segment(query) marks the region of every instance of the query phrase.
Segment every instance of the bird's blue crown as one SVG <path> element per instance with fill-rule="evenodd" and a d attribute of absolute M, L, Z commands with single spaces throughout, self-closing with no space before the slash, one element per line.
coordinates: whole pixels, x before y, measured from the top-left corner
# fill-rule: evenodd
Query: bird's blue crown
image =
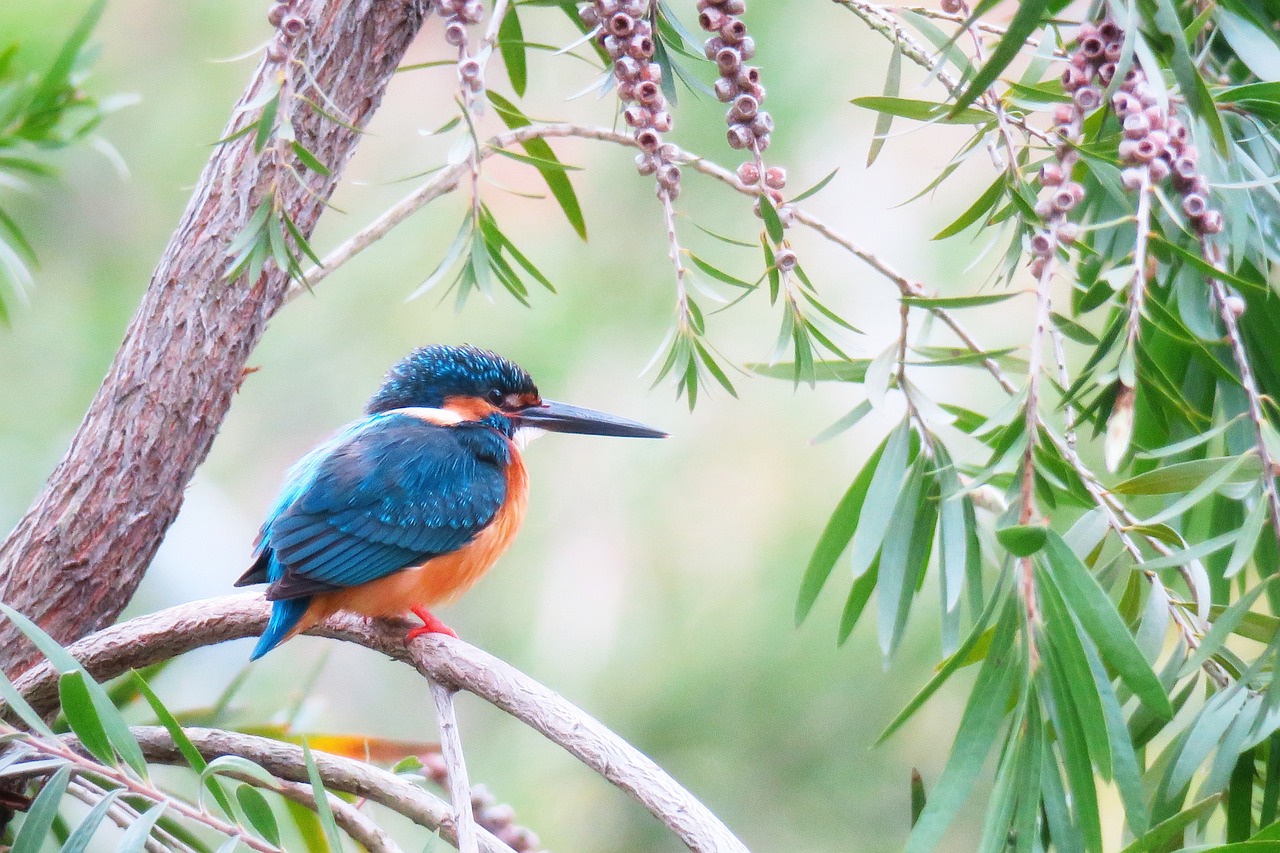
<path fill-rule="evenodd" d="M 415 350 L 390 369 L 377 393 L 368 401 L 366 412 L 370 414 L 408 407 L 440 408 L 448 397 L 474 397 L 496 401 L 509 395 L 531 395 L 536 398 L 538 391 L 529 374 L 517 365 L 493 352 L 468 345 L 431 345 Z"/>

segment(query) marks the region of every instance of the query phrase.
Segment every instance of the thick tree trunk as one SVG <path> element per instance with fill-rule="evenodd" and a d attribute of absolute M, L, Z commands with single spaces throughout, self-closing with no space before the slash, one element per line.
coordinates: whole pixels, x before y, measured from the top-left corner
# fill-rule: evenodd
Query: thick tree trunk
<path fill-rule="evenodd" d="M 272 265 L 255 281 L 226 281 L 228 244 L 242 231 L 255 206 L 268 193 L 274 170 L 264 169 L 252 133 L 215 148 L 188 207 L 161 260 L 114 361 L 70 447 L 38 497 L 0 549 L 0 599 L 28 615 L 61 642 L 70 642 L 110 623 L 131 599 L 165 532 L 179 511 L 187 484 L 206 455 L 240 383 L 246 362 L 289 286 L 286 274 Z M 388 83 L 426 14 L 427 0 L 302 0 L 297 6 L 310 25 L 298 55 L 348 124 L 363 128 L 379 104 Z M 305 235 L 310 234 L 359 136 L 308 107 L 294 105 L 292 115 L 297 137 L 333 172 L 329 179 L 310 172 L 311 187 L 304 188 L 288 177 L 280 182 L 285 208 Z M 35 653 L 6 620 L 0 627 L 0 667 L 13 676 L 31 664 Z M 282 66 L 264 59 L 239 102 L 227 133 L 245 125 L 241 110 L 277 80 Z M 320 101 L 297 72 L 293 75 L 298 91 Z"/>

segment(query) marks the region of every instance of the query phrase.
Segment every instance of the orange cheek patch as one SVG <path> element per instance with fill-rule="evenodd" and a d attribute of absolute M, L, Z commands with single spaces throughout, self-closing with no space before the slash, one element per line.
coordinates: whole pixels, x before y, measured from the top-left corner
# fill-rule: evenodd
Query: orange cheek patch
<path fill-rule="evenodd" d="M 477 421 L 484 418 L 498 410 L 492 405 L 480 398 L 460 396 L 454 396 L 445 398 L 444 408 L 461 416 L 464 420 Z"/>

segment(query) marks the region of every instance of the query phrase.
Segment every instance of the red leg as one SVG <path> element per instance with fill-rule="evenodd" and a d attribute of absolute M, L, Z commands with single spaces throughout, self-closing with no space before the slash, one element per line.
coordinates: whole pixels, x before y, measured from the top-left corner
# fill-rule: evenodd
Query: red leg
<path fill-rule="evenodd" d="M 423 621 L 423 625 L 410 630 L 406 637 L 406 642 L 412 641 L 418 637 L 427 634 L 444 634 L 458 639 L 456 632 L 442 622 L 423 606 L 414 606 L 410 608 L 411 612 Z"/>

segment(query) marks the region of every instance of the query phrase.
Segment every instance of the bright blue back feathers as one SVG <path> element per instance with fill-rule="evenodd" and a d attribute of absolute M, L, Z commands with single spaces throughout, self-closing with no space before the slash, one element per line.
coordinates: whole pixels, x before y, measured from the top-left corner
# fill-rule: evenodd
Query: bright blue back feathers
<path fill-rule="evenodd" d="M 279 500 L 261 529 L 255 563 L 239 583 L 270 582 L 267 597 L 275 602 L 271 622 L 251 656 L 256 659 L 282 641 L 301 618 L 315 593 L 363 584 L 458 549 L 491 523 L 506 498 L 506 466 L 511 462 L 508 442 L 502 435 L 480 422 L 440 427 L 408 414 L 386 411 L 359 420 L 305 457 L 291 470 Z"/>

